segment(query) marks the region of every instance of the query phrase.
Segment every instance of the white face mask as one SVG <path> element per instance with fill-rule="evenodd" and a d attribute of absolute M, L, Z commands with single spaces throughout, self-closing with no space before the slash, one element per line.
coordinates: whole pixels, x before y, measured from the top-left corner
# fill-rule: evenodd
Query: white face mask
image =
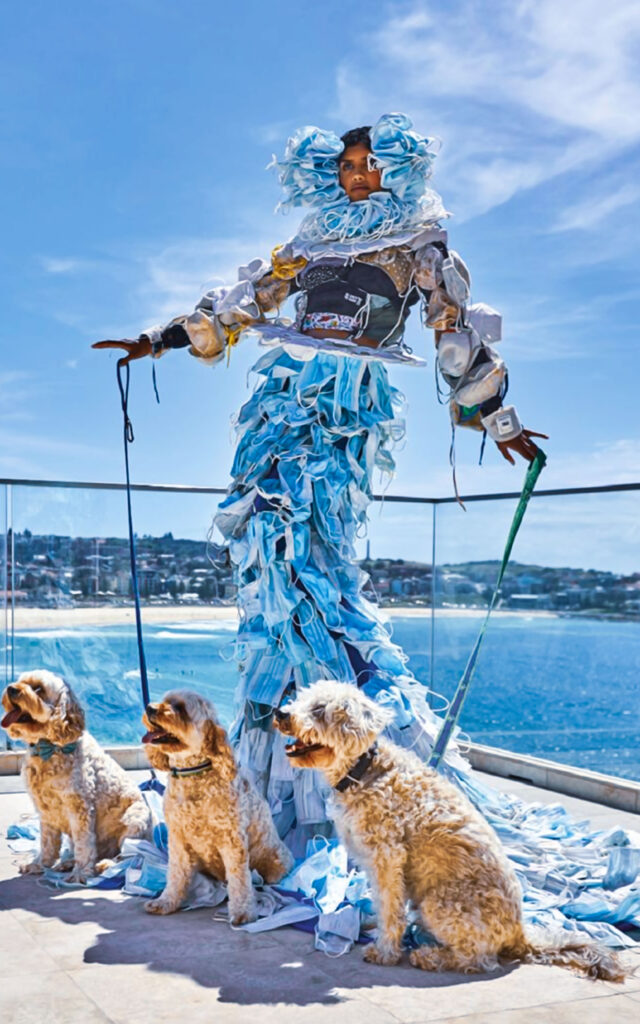
<path fill-rule="evenodd" d="M 462 377 L 471 364 L 472 360 L 480 345 L 479 338 L 474 331 L 465 329 L 457 331 L 449 331 L 441 334 L 437 350 L 438 365 L 445 376 L 457 378 Z"/>
<path fill-rule="evenodd" d="M 500 341 L 502 337 L 502 317 L 500 313 L 487 304 L 478 302 L 467 306 L 467 320 L 471 327 L 476 330 L 481 340 L 487 344 L 493 344 Z"/>
<path fill-rule="evenodd" d="M 445 288 L 448 295 L 458 307 L 463 307 L 468 303 L 470 296 L 470 274 L 463 260 L 455 251 L 450 250 L 449 256 L 443 261 L 441 270 Z"/>

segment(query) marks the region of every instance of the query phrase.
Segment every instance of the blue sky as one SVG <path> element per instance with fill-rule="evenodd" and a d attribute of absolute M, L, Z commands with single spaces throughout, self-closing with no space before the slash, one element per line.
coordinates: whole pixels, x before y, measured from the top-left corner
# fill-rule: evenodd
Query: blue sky
<path fill-rule="evenodd" d="M 448 223 L 450 242 L 471 266 L 474 298 L 498 307 L 505 318 L 502 352 L 510 368 L 511 396 L 527 426 L 549 432 L 547 487 L 639 480 L 637 323 L 640 220 L 640 74 L 639 70 L 640 12 L 634 0 L 442 3 L 242 3 L 145 1 L 29 3 L 5 11 L 3 138 L 0 162 L 5 197 L 0 382 L 0 476 L 120 480 L 123 472 L 114 356 L 89 349 L 93 339 L 136 335 L 144 327 L 190 309 L 206 285 L 233 277 L 235 267 L 294 233 L 297 217 L 272 213 L 279 196 L 275 177 L 264 168 L 292 130 L 304 122 L 343 131 L 394 109 L 409 112 L 420 130 L 443 139 L 433 181 L 454 215 Z M 133 366 L 132 412 L 137 435 L 131 462 L 136 480 L 226 485 L 232 452 L 230 417 L 245 395 L 247 373 L 257 354 L 253 341 L 235 350 L 230 367 L 204 368 L 184 352 L 172 353 L 157 364 L 161 405 L 153 397 L 148 360 Z M 397 493 L 450 494 L 448 411 L 436 404 L 431 338 L 414 318 L 407 340 L 431 362 L 428 370 L 391 369 L 408 402 L 408 430 L 391 490 Z M 579 545 L 584 557 L 601 543 L 600 562 L 640 563 L 634 504 L 628 504 L 602 534 L 607 515 L 587 516 Z M 518 490 L 523 476 L 488 449 L 483 468 L 477 468 L 478 435 L 468 432 L 458 439 L 459 480 L 464 491 Z M 545 560 L 564 560 L 572 516 L 532 531 L 530 539 L 555 537 Z M 481 518 L 466 514 L 465 532 L 479 535 Z M 380 543 L 398 534 L 393 516 Z M 140 530 L 162 525 L 152 513 Z"/>

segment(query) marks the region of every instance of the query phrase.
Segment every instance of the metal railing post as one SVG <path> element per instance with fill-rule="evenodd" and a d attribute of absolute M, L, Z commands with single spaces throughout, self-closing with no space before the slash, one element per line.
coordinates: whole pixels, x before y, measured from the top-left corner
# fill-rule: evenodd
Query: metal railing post
<path fill-rule="evenodd" d="M 431 629 L 429 685 L 430 690 L 429 697 L 429 703 L 432 704 L 435 676 L 435 617 L 436 595 L 436 541 L 437 519 L 437 505 L 434 501 L 432 505 L 432 570 L 431 593 Z"/>
<path fill-rule="evenodd" d="M 4 686 L 8 685 L 9 679 L 8 671 L 9 669 L 9 616 L 8 593 L 8 491 L 9 485 L 4 484 L 3 491 L 3 553 L 2 576 L 3 600 L 4 644 Z"/>
<path fill-rule="evenodd" d="M 11 565 L 11 573 L 10 580 L 11 594 L 10 617 L 10 680 L 15 680 L 15 546 L 13 512 L 13 486 L 8 484 L 7 491 L 7 538 L 9 535 L 9 529 L 11 540 L 9 554 Z"/>

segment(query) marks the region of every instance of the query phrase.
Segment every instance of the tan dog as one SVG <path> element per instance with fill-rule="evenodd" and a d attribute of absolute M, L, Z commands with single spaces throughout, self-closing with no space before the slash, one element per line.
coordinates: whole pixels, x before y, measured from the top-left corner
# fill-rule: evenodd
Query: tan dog
<path fill-rule="evenodd" d="M 149 704 L 143 720 L 149 731 L 144 737 L 150 762 L 157 769 L 170 772 L 164 806 L 169 835 L 169 861 L 167 886 L 159 897 L 146 903 L 144 908 L 151 913 L 168 914 L 178 910 L 186 895 L 194 872 L 200 870 L 219 880 L 227 882 L 230 922 L 236 925 L 255 920 L 256 914 L 251 876 L 252 867 L 270 884 L 279 880 L 293 867 L 293 857 L 278 836 L 267 804 L 240 771 L 224 730 L 218 723 L 213 704 L 189 690 L 166 693 L 160 704 Z"/>
<path fill-rule="evenodd" d="M 25 672 L 3 692 L 2 701 L 6 713 L 1 723 L 11 737 L 31 744 L 23 768 L 23 777 L 41 819 L 41 851 L 38 857 L 20 869 L 24 873 L 41 873 L 45 868 L 72 869 L 71 880 L 81 882 L 101 871 L 119 852 L 121 842 L 125 837 L 150 838 L 152 827 L 151 814 L 139 790 L 120 767 L 84 728 L 84 713 L 71 689 L 61 678 L 46 670 Z M 58 861 L 63 832 L 72 838 L 75 860 L 71 863 Z"/>
<path fill-rule="evenodd" d="M 478 972 L 496 968 L 499 957 L 568 966 L 587 974 L 611 980 L 623 980 L 624 972 L 613 954 L 587 942 L 542 949 L 530 943 L 523 932 L 520 886 L 495 833 L 462 793 L 413 754 L 379 737 L 393 715 L 351 684 L 321 681 L 302 691 L 295 701 L 276 713 L 276 727 L 296 741 L 286 749 L 289 757 L 299 767 L 321 769 L 334 789 L 337 811 L 336 824 L 347 847 L 366 871 L 371 884 L 378 915 L 378 940 L 364 952 L 367 961 L 385 965 L 399 962 L 406 923 L 406 902 L 409 898 L 440 946 L 422 947 L 409 953 L 412 964 L 424 970 Z"/>

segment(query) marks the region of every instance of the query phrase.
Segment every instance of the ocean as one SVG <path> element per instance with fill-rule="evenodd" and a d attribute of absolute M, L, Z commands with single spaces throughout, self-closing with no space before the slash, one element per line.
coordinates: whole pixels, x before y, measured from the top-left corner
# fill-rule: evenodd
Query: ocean
<path fill-rule="evenodd" d="M 462 729 L 473 741 L 640 781 L 640 702 L 639 697 L 640 627 L 637 623 L 505 614 L 493 617 L 482 648 L 476 674 L 461 718 Z M 29 630 L 16 634 L 15 673 L 36 667 L 46 667 L 65 676 L 78 693 L 88 711 L 88 726 L 102 743 L 138 743 L 142 732 L 135 629 L 130 625 Z M 235 620 L 207 621 L 203 610 L 203 621 L 145 626 L 145 647 L 152 699 L 175 687 L 194 688 L 213 700 L 222 721 L 228 726 L 233 716 L 233 695 L 237 678 L 234 656 Z M 471 616 L 444 615 L 436 617 L 434 689 L 445 698 L 451 698 L 482 620 Z M 393 637 L 406 651 L 412 671 L 424 683 L 430 682 L 430 618 L 426 616 L 392 617 Z"/>

